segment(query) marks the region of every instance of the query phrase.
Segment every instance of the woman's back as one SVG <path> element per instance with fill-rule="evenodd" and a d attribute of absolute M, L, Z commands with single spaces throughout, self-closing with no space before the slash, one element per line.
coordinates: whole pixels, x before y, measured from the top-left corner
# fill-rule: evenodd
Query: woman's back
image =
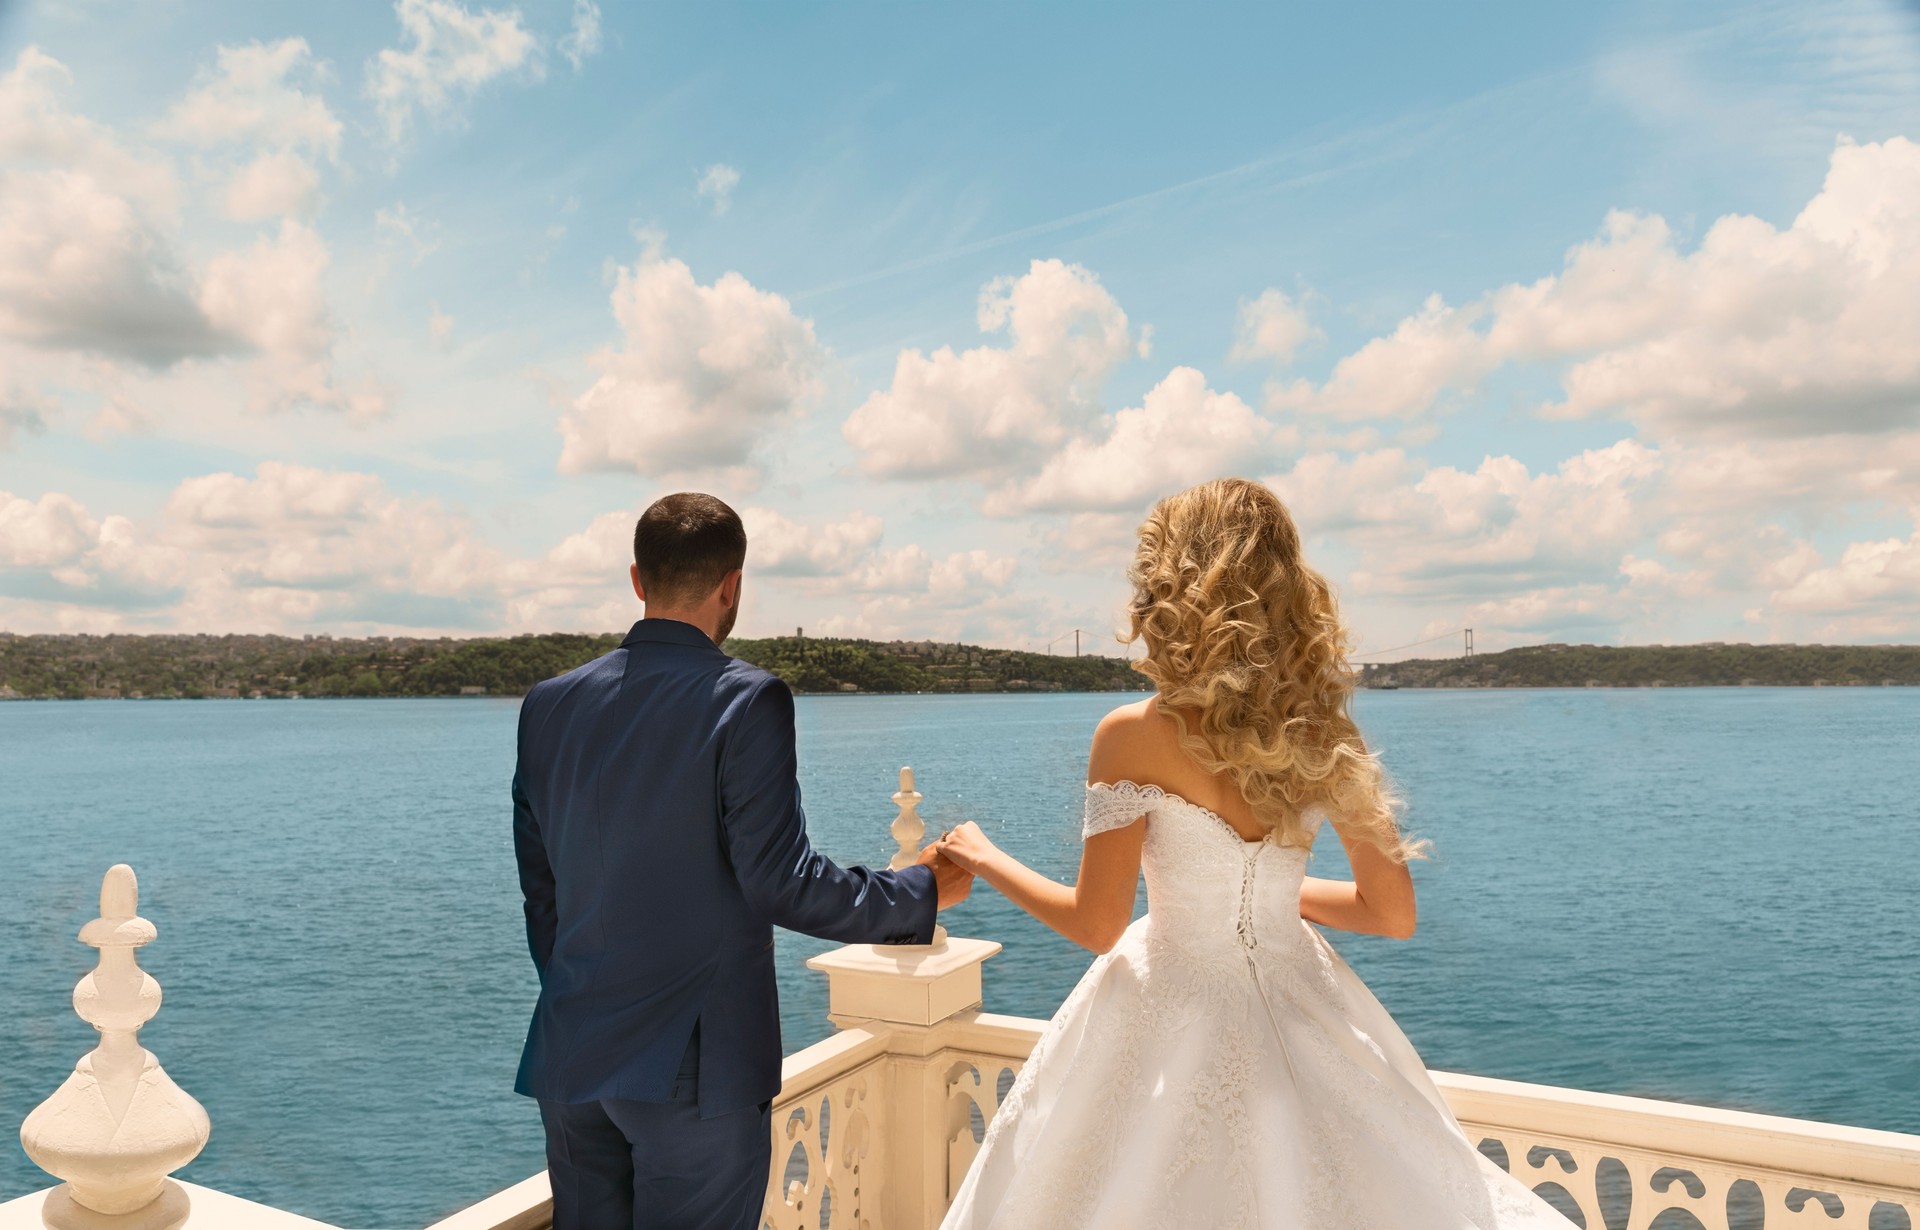
<path fill-rule="evenodd" d="M 1109 738 L 1116 759 L 1124 763 L 1131 780 L 1142 786 L 1153 785 L 1211 813 L 1242 839 L 1249 842 L 1262 840 L 1267 834 L 1229 774 L 1206 771 L 1181 745 L 1180 724 L 1151 697 L 1112 711 L 1100 725 L 1100 734 Z"/>

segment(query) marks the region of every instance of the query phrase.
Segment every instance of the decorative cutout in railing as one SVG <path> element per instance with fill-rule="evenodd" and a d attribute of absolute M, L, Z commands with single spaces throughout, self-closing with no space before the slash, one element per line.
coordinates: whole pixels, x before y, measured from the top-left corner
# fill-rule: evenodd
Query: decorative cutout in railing
<path fill-rule="evenodd" d="M 951 1203 L 981 1147 L 985 1126 L 997 1112 L 1015 1077 L 1024 1065 L 1023 1061 L 1005 1056 L 975 1055 L 957 1055 L 946 1076 L 947 1200 Z"/>
<path fill-rule="evenodd" d="M 865 1179 L 876 1136 L 869 1112 L 881 1094 L 881 1063 L 873 1061 L 773 1106 L 773 1161 L 761 1230 L 872 1230 L 877 1223 Z"/>
<path fill-rule="evenodd" d="M 1591 1230 L 1648 1230 L 1658 1221 L 1663 1230 L 1698 1227 L 1714 1230 L 1795 1230 L 1804 1226 L 1825 1230 L 1920 1230 L 1913 1220 L 1919 1209 L 1903 1203 L 1912 1192 L 1821 1180 L 1612 1145 L 1589 1144 L 1486 1124 L 1461 1124 L 1488 1157 L 1526 1183 L 1567 1216 Z"/>

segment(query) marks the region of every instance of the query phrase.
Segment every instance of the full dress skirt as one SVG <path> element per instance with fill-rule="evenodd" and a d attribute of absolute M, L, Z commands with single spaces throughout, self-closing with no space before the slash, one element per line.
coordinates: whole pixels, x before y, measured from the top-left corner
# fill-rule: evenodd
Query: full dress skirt
<path fill-rule="evenodd" d="M 1146 866 L 1150 907 L 1113 950 L 1095 960 L 1045 1031 L 989 1126 L 980 1151 L 943 1224 L 943 1230 L 1070 1230 L 1080 1227 L 1197 1230 L 1474 1230 L 1565 1229 L 1571 1222 L 1479 1153 L 1459 1126 L 1414 1049 L 1379 1001 L 1297 909 L 1306 850 L 1245 841 L 1216 814 L 1158 789 L 1125 783 L 1089 788 L 1087 834 L 1147 817 Z"/>

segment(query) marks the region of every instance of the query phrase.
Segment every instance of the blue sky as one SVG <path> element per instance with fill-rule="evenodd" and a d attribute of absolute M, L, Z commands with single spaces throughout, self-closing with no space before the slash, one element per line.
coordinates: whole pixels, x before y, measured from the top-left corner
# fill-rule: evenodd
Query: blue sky
<path fill-rule="evenodd" d="M 669 489 L 712 489 L 746 512 L 755 544 L 743 630 L 952 637 L 1018 646 L 1115 626 L 1132 529 L 1154 496 L 1224 472 L 1268 480 L 1289 500 L 1366 651 L 1473 626 L 1483 648 L 1551 640 L 1911 640 L 1920 615 L 1920 14 L 1912 5 L 1320 6 L 603 5 L 567 0 L 498 7 L 448 0 L 335 5 L 66 2 L 0 8 L 0 626 L 9 629 L 445 633 L 618 628 L 634 615 L 622 554 L 636 509 Z"/>

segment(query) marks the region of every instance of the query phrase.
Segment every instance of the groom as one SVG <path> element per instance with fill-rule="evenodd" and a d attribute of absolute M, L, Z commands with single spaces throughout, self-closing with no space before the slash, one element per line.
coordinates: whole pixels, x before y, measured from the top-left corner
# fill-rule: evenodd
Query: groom
<path fill-rule="evenodd" d="M 774 967 L 774 925 L 841 942 L 928 944 L 937 912 L 966 898 L 972 877 L 929 850 L 919 865 L 896 872 L 840 867 L 810 848 L 797 782 L 793 699 L 782 681 L 720 651 L 738 611 L 747 538 L 736 512 L 711 495 L 675 494 L 651 504 L 636 524 L 631 578 L 645 614 L 615 651 L 532 689 L 520 709 L 514 835 L 530 948 L 542 984 L 515 1090 L 540 1100 L 557 1230 L 747 1230 L 758 1225 L 771 1162 L 769 1107 L 780 1086 L 782 1056 Z"/>

